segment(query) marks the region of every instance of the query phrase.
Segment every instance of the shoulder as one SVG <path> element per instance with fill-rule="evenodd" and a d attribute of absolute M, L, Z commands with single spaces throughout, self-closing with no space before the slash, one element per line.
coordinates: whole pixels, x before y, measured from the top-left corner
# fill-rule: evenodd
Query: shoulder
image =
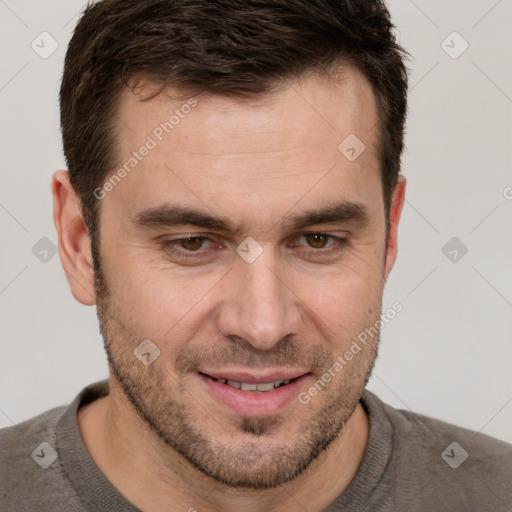
<path fill-rule="evenodd" d="M 0 436 L 1 456 L 2 460 L 17 459 L 27 454 L 27 450 L 30 450 L 28 454 L 30 458 L 31 453 L 40 443 L 54 441 L 56 428 L 57 423 L 67 406 L 60 406 L 42 413 L 30 419 L 11 427 L 0 429 Z"/>
<path fill-rule="evenodd" d="M 391 437 L 392 445 L 389 463 L 387 469 L 387 481 L 395 493 L 395 502 L 413 510 L 417 510 L 411 506 L 413 502 L 437 508 L 437 510 L 470 510 L 510 510 L 512 506 L 512 445 L 484 434 L 437 419 L 410 411 L 396 409 L 383 402 L 371 393 L 366 392 L 365 400 L 369 408 L 370 422 L 372 416 L 391 423 Z"/>
<path fill-rule="evenodd" d="M 406 410 L 395 409 L 386 404 L 382 404 L 384 409 L 404 443 L 422 444 L 426 447 L 435 447 L 444 449 L 440 454 L 444 460 L 452 457 L 451 450 L 458 461 L 465 457 L 464 451 L 466 451 L 468 460 L 481 461 L 488 459 L 500 459 L 507 469 L 512 471 L 512 445 L 504 441 L 489 436 L 481 432 L 475 431 L 459 426 L 425 415 Z M 447 453 L 443 453 L 445 449 L 449 449 Z"/>
<path fill-rule="evenodd" d="M 11 427 L 0 429 L 0 493 L 5 510 L 16 510 L 16 503 L 20 504 L 26 500 L 27 482 L 31 482 L 29 487 L 35 492 L 42 491 L 45 487 L 51 489 L 51 483 L 55 478 L 55 474 L 59 472 L 56 448 L 56 425 L 66 407 L 58 407 L 45 412 L 33 418 Z"/>
<path fill-rule="evenodd" d="M 17 425 L 0 430 L 0 498 L 2 505 L 2 512 L 17 512 L 23 510 L 83 510 L 80 498 L 71 486 L 61 462 L 58 451 L 57 425 L 70 406 L 60 406 L 47 411 Z"/>

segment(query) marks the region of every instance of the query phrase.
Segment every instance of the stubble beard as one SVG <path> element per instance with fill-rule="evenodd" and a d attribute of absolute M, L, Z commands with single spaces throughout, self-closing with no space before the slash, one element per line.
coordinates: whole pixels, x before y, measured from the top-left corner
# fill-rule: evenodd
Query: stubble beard
<path fill-rule="evenodd" d="M 276 487 L 294 479 L 306 470 L 337 438 L 358 404 L 372 371 L 377 355 L 379 335 L 319 393 L 310 402 L 322 401 L 322 407 L 307 420 L 300 421 L 294 439 L 284 439 L 288 417 L 283 414 L 258 418 L 240 418 L 236 425 L 229 425 L 231 434 L 224 436 L 232 439 L 233 427 L 238 434 L 236 441 L 219 442 L 211 437 L 206 429 L 202 428 L 192 413 L 194 400 L 183 385 L 180 376 L 186 372 L 173 374 L 156 362 L 146 367 L 133 355 L 133 350 L 141 341 L 132 330 L 120 321 L 122 310 L 116 308 L 105 279 L 98 264 L 96 270 L 97 312 L 111 373 L 134 410 L 143 423 L 154 435 L 158 443 L 171 452 L 169 457 L 162 457 L 172 471 L 176 471 L 176 452 L 192 466 L 211 479 L 232 488 L 260 490 Z M 302 349 L 283 340 L 275 348 L 271 362 L 300 363 Z M 308 361 L 316 366 L 315 375 L 320 376 L 335 363 L 332 354 L 317 348 L 314 354 L 310 353 Z M 178 356 L 177 367 L 192 369 L 199 359 L 206 361 L 204 354 L 186 352 Z M 240 351 L 236 354 L 227 349 L 224 360 L 241 362 Z M 295 416 L 300 416 L 302 405 L 297 401 Z M 218 360 L 220 351 L 216 350 L 209 355 Z M 268 359 L 265 366 L 273 366 Z"/>

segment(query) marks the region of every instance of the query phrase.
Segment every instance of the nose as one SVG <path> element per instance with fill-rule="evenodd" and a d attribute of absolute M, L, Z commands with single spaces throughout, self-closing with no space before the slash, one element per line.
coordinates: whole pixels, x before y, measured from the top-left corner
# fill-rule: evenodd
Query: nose
<path fill-rule="evenodd" d="M 298 333 L 302 322 L 300 301 L 293 291 L 293 286 L 286 280 L 286 276 L 282 273 L 267 250 L 251 264 L 242 260 L 238 261 L 235 269 L 230 272 L 228 282 L 225 283 L 226 289 L 225 299 L 222 304 L 217 319 L 219 330 L 224 336 L 242 338 L 256 349 L 264 351 L 270 349 L 286 336 Z"/>

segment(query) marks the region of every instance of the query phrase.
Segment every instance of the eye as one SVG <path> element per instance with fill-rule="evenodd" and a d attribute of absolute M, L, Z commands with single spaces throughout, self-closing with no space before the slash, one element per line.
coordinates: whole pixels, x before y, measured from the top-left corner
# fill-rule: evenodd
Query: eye
<path fill-rule="evenodd" d="M 322 249 L 326 247 L 329 240 L 330 236 L 322 233 L 310 233 L 303 235 L 308 244 L 312 247 L 318 249 Z"/>
<path fill-rule="evenodd" d="M 296 238 L 299 239 L 303 238 L 306 242 L 309 247 L 317 250 L 317 252 L 323 252 L 323 250 L 330 252 L 333 250 L 340 250 L 348 244 L 348 240 L 344 238 L 339 237 L 325 233 L 305 233 Z M 303 244 L 293 244 L 296 245 L 303 246 Z"/>
<path fill-rule="evenodd" d="M 192 236 L 190 237 L 184 237 L 176 239 L 166 239 L 161 241 L 161 245 L 167 252 L 181 256 L 188 257 L 195 257 L 197 253 L 201 254 L 201 253 L 216 244 L 211 238 L 204 236 Z M 208 247 L 204 246 L 205 242 L 209 242 L 212 244 Z"/>
<path fill-rule="evenodd" d="M 174 257 L 184 259 L 188 258 L 202 261 L 214 257 L 215 253 L 212 253 L 211 249 L 221 249 L 226 248 L 220 242 L 208 236 L 198 235 L 184 237 L 173 239 L 162 239 L 160 242 L 161 247 L 170 255 Z M 293 248 L 297 247 L 300 253 L 306 253 L 310 256 L 333 255 L 343 250 L 349 243 L 348 239 L 321 232 L 314 232 L 312 233 L 304 233 L 294 238 L 292 242 L 287 246 Z M 300 240 L 306 241 L 304 243 L 296 243 Z"/>
<path fill-rule="evenodd" d="M 176 240 L 177 245 L 189 251 L 196 251 L 202 248 L 204 241 L 209 239 L 205 237 L 196 236 L 194 237 L 189 237 Z"/>

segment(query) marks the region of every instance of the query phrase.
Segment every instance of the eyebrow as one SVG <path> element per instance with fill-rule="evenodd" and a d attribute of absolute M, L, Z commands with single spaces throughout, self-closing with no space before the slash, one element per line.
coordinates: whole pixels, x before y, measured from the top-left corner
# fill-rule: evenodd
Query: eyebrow
<path fill-rule="evenodd" d="M 248 231 L 242 224 L 234 224 L 231 219 L 220 216 L 214 216 L 204 211 L 181 205 L 165 204 L 144 210 L 135 215 L 133 222 L 136 226 L 143 228 L 153 228 L 171 227 L 181 225 L 192 225 L 211 230 L 228 233 L 236 236 Z M 299 230 L 312 225 L 334 223 L 347 223 L 356 224 L 363 227 L 368 223 L 369 217 L 368 208 L 363 204 L 350 201 L 343 201 L 336 204 L 328 205 L 319 209 L 309 210 L 296 214 L 285 215 L 278 224 L 279 229 Z"/>

